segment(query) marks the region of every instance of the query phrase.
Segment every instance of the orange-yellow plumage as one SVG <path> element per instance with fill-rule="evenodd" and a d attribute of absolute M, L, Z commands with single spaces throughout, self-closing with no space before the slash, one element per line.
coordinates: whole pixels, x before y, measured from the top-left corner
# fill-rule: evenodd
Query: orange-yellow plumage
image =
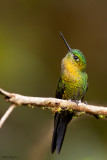
<path fill-rule="evenodd" d="M 62 96 L 63 99 L 67 99 L 78 100 L 82 99 L 82 98 L 85 93 L 87 86 L 87 76 L 86 72 L 83 71 L 82 69 L 83 69 L 81 65 L 82 65 L 82 62 L 81 61 L 75 62 L 72 52 L 71 54 L 70 51 L 62 61 L 61 68 L 61 76 L 62 82 L 65 86 L 64 92 Z"/>

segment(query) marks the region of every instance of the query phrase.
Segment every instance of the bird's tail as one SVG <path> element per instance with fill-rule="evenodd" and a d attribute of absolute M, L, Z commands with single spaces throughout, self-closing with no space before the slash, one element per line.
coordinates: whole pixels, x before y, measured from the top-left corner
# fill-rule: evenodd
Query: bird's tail
<path fill-rule="evenodd" d="M 60 113 L 56 113 L 54 119 L 54 129 L 52 141 L 51 148 L 51 150 L 52 154 L 55 150 L 56 149 L 58 154 L 59 154 L 61 149 L 65 134 L 67 126 L 71 119 L 72 119 L 73 113 L 66 112 L 62 112 Z"/>

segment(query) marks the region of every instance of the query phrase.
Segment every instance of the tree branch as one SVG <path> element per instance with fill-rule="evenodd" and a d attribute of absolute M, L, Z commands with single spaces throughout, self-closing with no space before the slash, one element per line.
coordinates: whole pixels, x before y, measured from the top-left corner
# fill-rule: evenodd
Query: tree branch
<path fill-rule="evenodd" d="M 82 113 L 86 113 L 94 115 L 96 115 L 101 118 L 105 118 L 103 117 L 107 116 L 107 107 L 99 106 L 89 105 L 79 102 L 78 104 L 72 101 L 59 99 L 55 98 L 47 98 L 35 97 L 31 97 L 25 96 L 18 94 L 14 93 L 10 93 L 1 89 L 0 90 L 0 94 L 4 95 L 6 99 L 6 101 L 10 102 L 12 104 L 8 109 L 1 119 L 0 122 L 0 128 L 1 128 L 5 121 L 16 106 L 16 105 L 18 106 L 22 105 L 26 105 L 30 107 L 32 107 L 36 106 L 40 107 L 44 109 L 48 109 L 52 111 L 53 113 L 56 112 L 60 112 L 62 110 L 67 110 L 72 112 L 73 111 L 75 112 L 75 115 L 78 116 L 82 114 Z M 77 113 L 79 112 L 81 114 L 79 114 Z M 78 111 L 78 112 L 76 112 L 74 111 Z"/>
<path fill-rule="evenodd" d="M 13 103 L 8 109 L 0 120 L 0 129 L 4 123 L 11 113 L 15 108 L 16 107 Z"/>
<path fill-rule="evenodd" d="M 44 109 L 49 109 L 56 112 L 62 110 L 76 111 L 83 112 L 96 115 L 106 115 L 107 117 L 107 107 L 100 106 L 88 105 L 80 102 L 79 104 L 78 102 L 78 104 L 72 101 L 59 99 L 55 98 L 46 98 L 36 97 L 32 97 L 24 96 L 19 94 L 11 93 L 8 92 L 3 90 L 4 89 L 0 89 L 0 94 L 4 95 L 5 96 L 7 101 L 11 103 L 19 106 L 22 105 L 26 105 L 30 107 L 34 106 L 38 106 L 43 108 Z"/>

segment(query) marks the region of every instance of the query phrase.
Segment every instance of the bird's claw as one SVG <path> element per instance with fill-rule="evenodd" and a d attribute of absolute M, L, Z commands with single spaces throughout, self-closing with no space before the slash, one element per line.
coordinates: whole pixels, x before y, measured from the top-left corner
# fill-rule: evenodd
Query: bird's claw
<path fill-rule="evenodd" d="M 75 102 L 77 105 L 82 102 L 80 101 L 82 100 L 69 100 Z"/>
<path fill-rule="evenodd" d="M 83 101 L 83 103 L 87 105 L 88 104 L 87 101 Z"/>

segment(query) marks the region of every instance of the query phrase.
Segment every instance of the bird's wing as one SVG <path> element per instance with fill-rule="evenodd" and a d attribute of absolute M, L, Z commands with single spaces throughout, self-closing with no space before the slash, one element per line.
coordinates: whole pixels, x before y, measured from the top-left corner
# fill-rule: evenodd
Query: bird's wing
<path fill-rule="evenodd" d="M 64 138 L 67 126 L 67 125 L 70 121 L 72 118 L 72 116 L 73 114 L 69 112 L 63 112 L 63 111 L 59 113 L 55 113 L 54 120 L 54 128 L 52 141 L 51 148 L 51 150 L 52 154 L 55 150 L 56 149 L 58 153 L 60 152 Z M 56 98 L 62 99 L 62 98 L 64 91 L 65 87 L 64 83 L 63 83 L 61 78 L 60 78 L 56 92 Z"/>
<path fill-rule="evenodd" d="M 65 85 L 62 81 L 61 77 L 60 76 L 59 82 L 57 88 L 55 97 L 61 99 L 62 99 L 63 93 L 64 93 Z"/>

